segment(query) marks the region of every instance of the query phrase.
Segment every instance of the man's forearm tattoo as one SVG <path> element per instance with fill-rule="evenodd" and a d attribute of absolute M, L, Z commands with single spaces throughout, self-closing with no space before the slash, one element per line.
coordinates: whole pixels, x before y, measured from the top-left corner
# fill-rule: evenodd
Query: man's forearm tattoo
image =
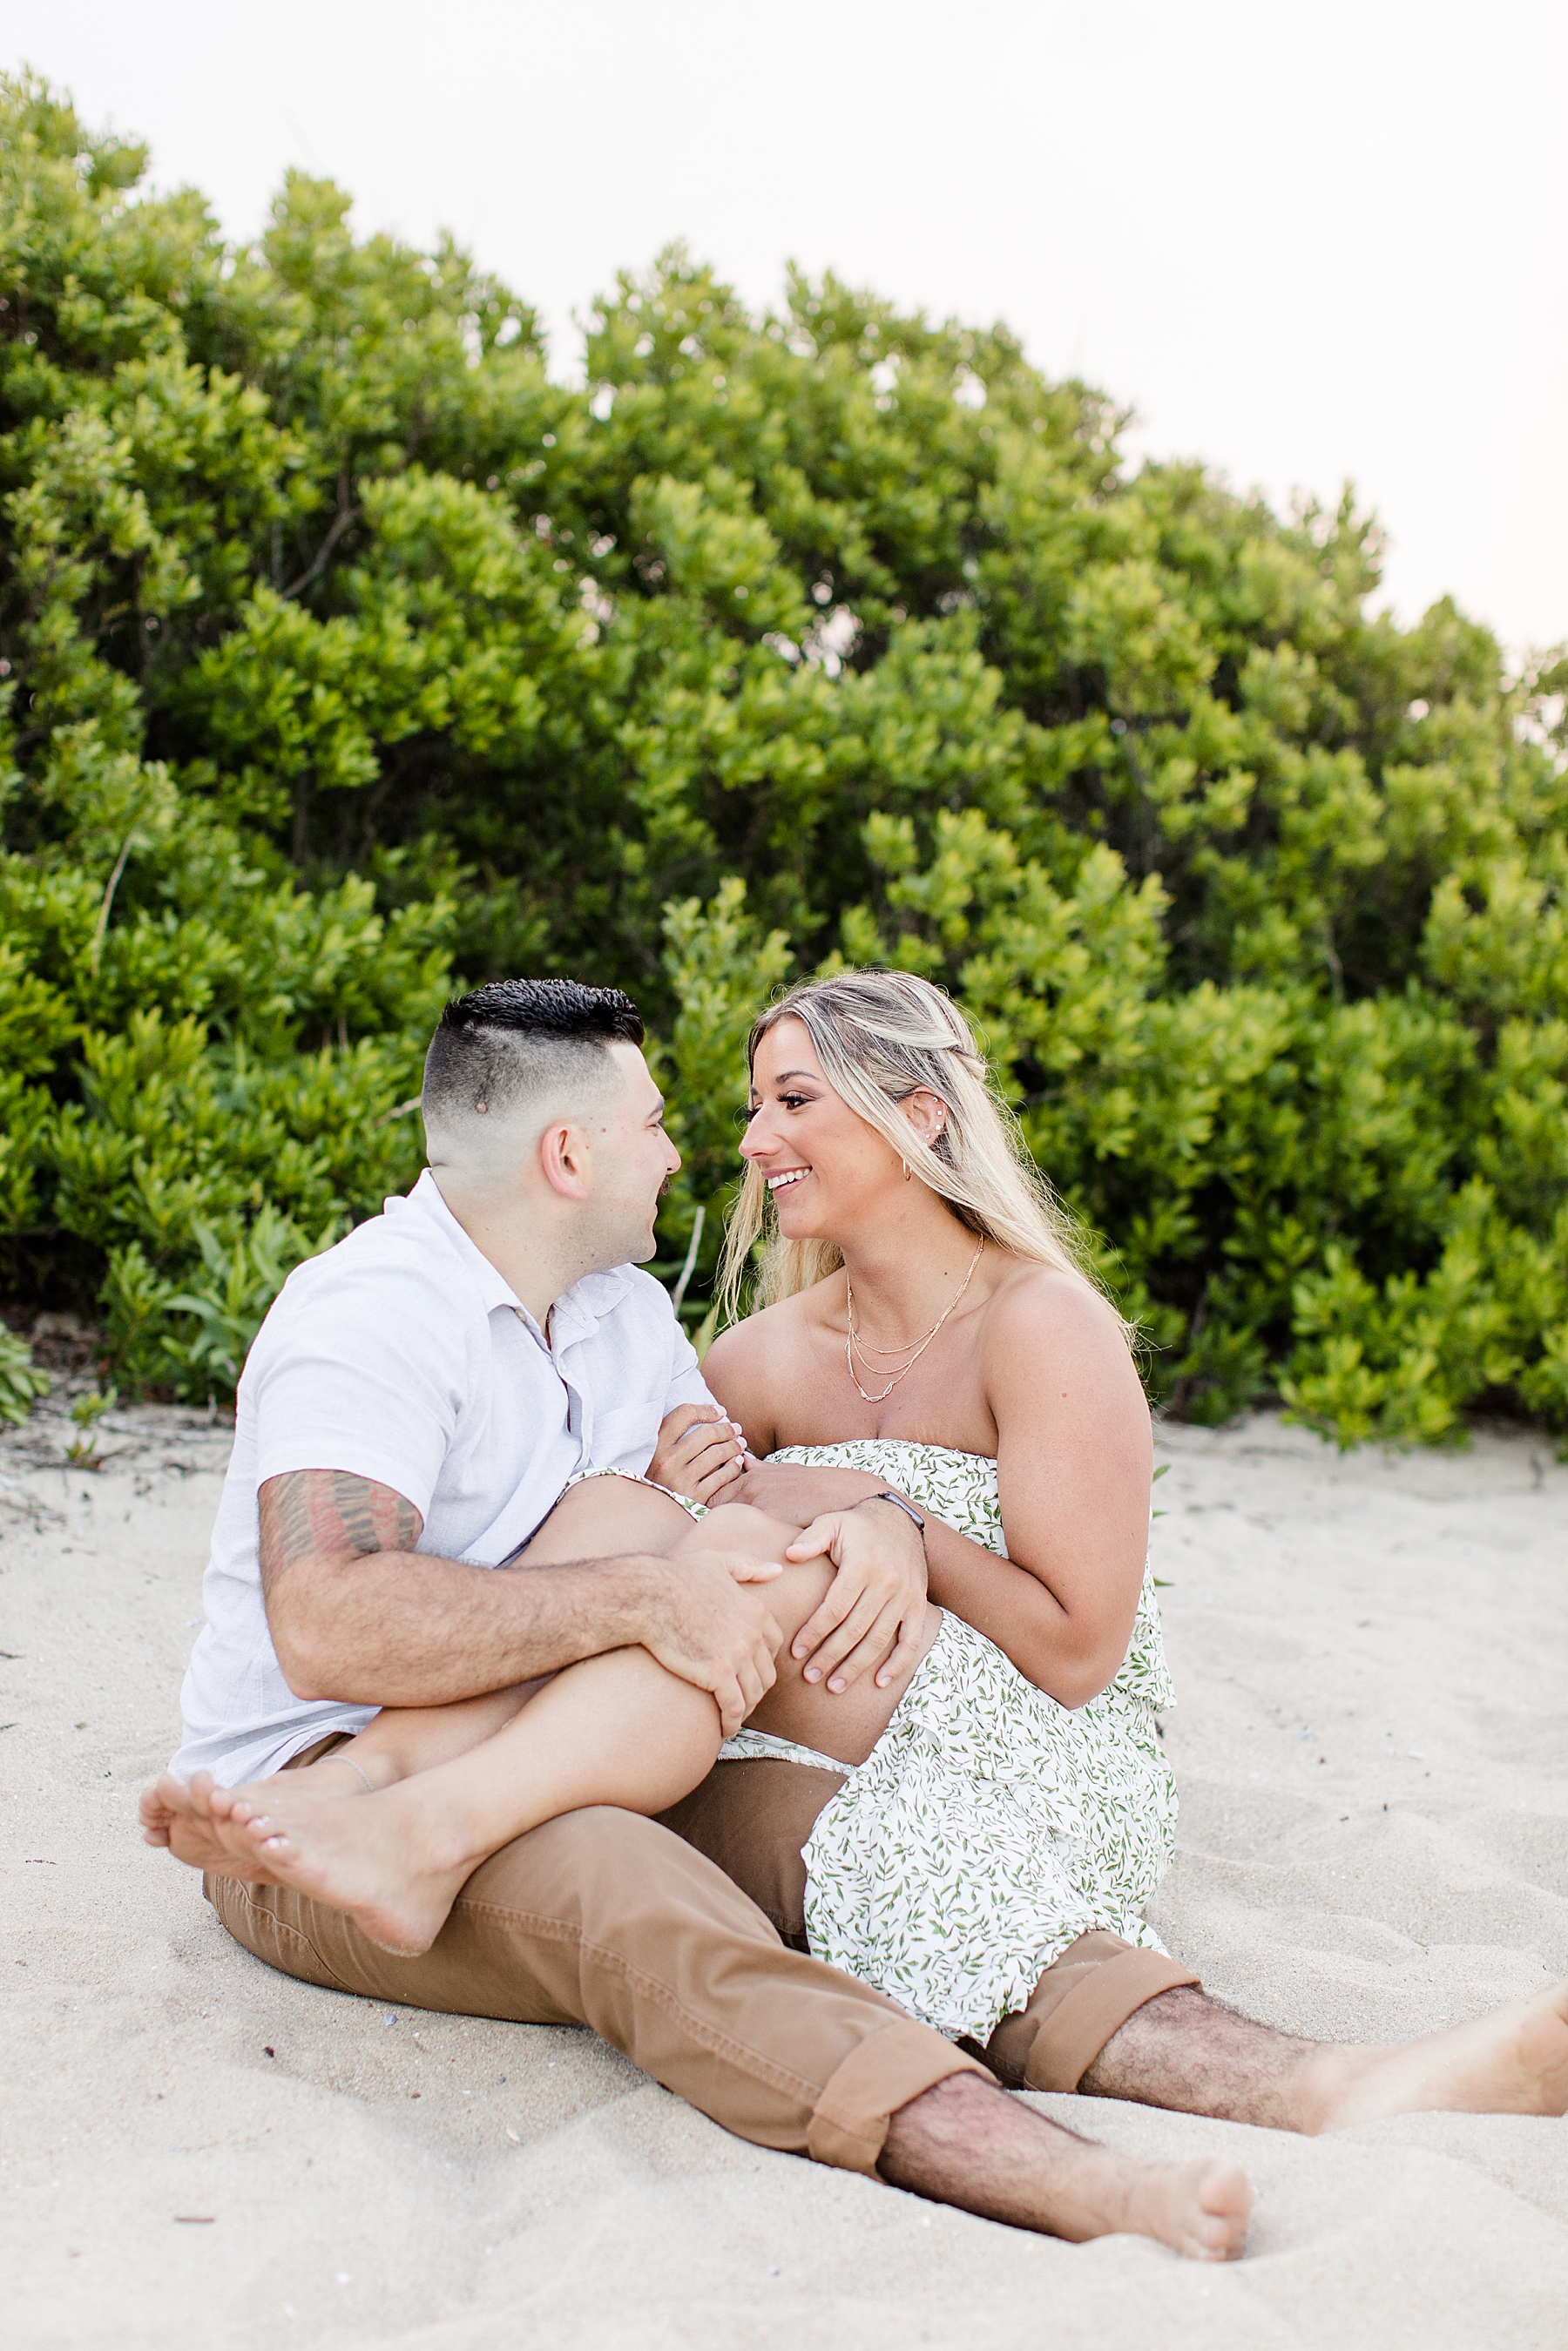
<path fill-rule="evenodd" d="M 423 1517 L 409 1500 L 385 1485 L 335 1469 L 291 1472 L 267 1481 L 259 1490 L 260 1558 L 264 1582 L 269 1582 L 303 1556 L 362 1556 L 384 1551 L 410 1551 L 423 1530 Z"/>

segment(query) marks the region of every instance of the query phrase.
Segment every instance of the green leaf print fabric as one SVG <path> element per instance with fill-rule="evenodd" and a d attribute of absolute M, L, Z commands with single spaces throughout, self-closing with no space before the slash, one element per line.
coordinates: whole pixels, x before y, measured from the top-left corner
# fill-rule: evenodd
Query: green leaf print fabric
<path fill-rule="evenodd" d="M 1023 2007 L 1045 1967 L 1082 1933 L 1103 1928 L 1156 1952 L 1165 1949 L 1140 1913 L 1171 1860 L 1177 1809 L 1176 1785 L 1155 1731 L 1154 1710 L 1174 1702 L 1148 1567 L 1128 1655 L 1111 1686 L 1083 1708 L 1070 1711 L 1030 1684 L 998 1646 L 950 1612 L 874 1751 L 821 1814 L 807 1845 L 807 1928 L 813 1953 L 871 1984 L 943 2034 L 985 2041 L 1002 2016 Z M 1005 1557 L 995 1461 L 947 1448 L 881 1438 L 780 1450 L 773 1459 L 868 1469 L 972 1540 Z M 793 1743 L 745 1729 L 722 1748 L 723 1759 L 768 1756 L 844 1768 Z"/>

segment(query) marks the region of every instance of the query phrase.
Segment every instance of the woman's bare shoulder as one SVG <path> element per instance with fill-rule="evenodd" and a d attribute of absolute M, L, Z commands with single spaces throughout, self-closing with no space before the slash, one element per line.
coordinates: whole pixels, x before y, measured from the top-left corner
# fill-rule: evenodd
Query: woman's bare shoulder
<path fill-rule="evenodd" d="M 806 1342 L 813 1318 L 806 1306 L 811 1292 L 801 1292 L 758 1311 L 725 1331 L 713 1343 L 705 1360 L 705 1373 L 719 1378 L 747 1378 L 765 1365 L 774 1365 L 794 1354 Z"/>
<path fill-rule="evenodd" d="M 987 1303 L 984 1342 L 988 1370 L 1037 1377 L 1040 1370 L 1077 1368 L 1085 1373 L 1125 1369 L 1137 1384 L 1126 1332 L 1119 1316 L 1103 1295 L 1082 1276 L 1045 1265 L 1012 1260 Z"/>

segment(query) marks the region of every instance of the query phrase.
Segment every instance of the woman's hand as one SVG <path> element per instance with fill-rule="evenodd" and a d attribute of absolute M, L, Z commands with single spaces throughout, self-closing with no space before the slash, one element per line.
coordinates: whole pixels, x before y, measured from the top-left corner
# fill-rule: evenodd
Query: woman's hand
<path fill-rule="evenodd" d="M 735 1500 L 738 1494 L 728 1490 L 744 1473 L 746 1466 L 741 1430 L 715 1405 L 683 1404 L 674 1408 L 662 1422 L 653 1457 L 645 1474 L 652 1481 L 692 1500 L 710 1505 L 717 1499 Z"/>
<path fill-rule="evenodd" d="M 890 1503 L 876 1503 L 874 1490 L 865 1506 L 833 1511 L 817 1518 L 786 1551 L 786 1559 L 798 1562 L 826 1554 L 839 1570 L 825 1597 L 791 1643 L 791 1656 L 806 1660 L 801 1677 L 837 1695 L 873 1666 L 878 1688 L 912 1667 L 920 1654 L 926 1604 L 926 1562 L 923 1539 L 906 1513 Z"/>

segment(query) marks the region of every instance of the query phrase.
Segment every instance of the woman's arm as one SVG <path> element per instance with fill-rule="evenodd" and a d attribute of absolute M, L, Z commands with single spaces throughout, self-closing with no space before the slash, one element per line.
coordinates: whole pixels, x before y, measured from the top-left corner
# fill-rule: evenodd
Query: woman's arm
<path fill-rule="evenodd" d="M 1134 1622 L 1147 1544 L 1152 1438 L 1147 1404 L 1124 1338 L 1105 1303 L 1071 1278 L 1043 1270 L 1009 1286 L 990 1305 L 984 1339 L 984 1379 L 998 1433 L 999 1500 L 1009 1559 L 1003 1561 L 933 1520 L 927 1530 L 930 1597 L 960 1615 L 1000 1646 L 1027 1678 L 1066 1707 L 1082 1706 L 1109 1685 L 1124 1660 Z"/>
<path fill-rule="evenodd" d="M 999 1499 L 1009 1555 L 1005 1560 L 947 1526 L 925 1509 L 929 1596 L 995 1641 L 1027 1678 L 1064 1706 L 1080 1707 L 1105 1687 L 1123 1663 L 1134 1622 L 1147 1541 L 1152 1442 L 1147 1405 L 1124 1338 L 1104 1301 L 1072 1277 L 1040 1268 L 1007 1285 L 988 1309 L 981 1370 L 987 1403 L 997 1426 Z M 757 1452 L 774 1444 L 781 1350 L 758 1343 L 763 1316 L 727 1332 L 705 1362 L 705 1374 Z M 728 1497 L 799 1520 L 844 1510 L 894 1481 L 849 1468 L 767 1463 L 728 1489 Z"/>

